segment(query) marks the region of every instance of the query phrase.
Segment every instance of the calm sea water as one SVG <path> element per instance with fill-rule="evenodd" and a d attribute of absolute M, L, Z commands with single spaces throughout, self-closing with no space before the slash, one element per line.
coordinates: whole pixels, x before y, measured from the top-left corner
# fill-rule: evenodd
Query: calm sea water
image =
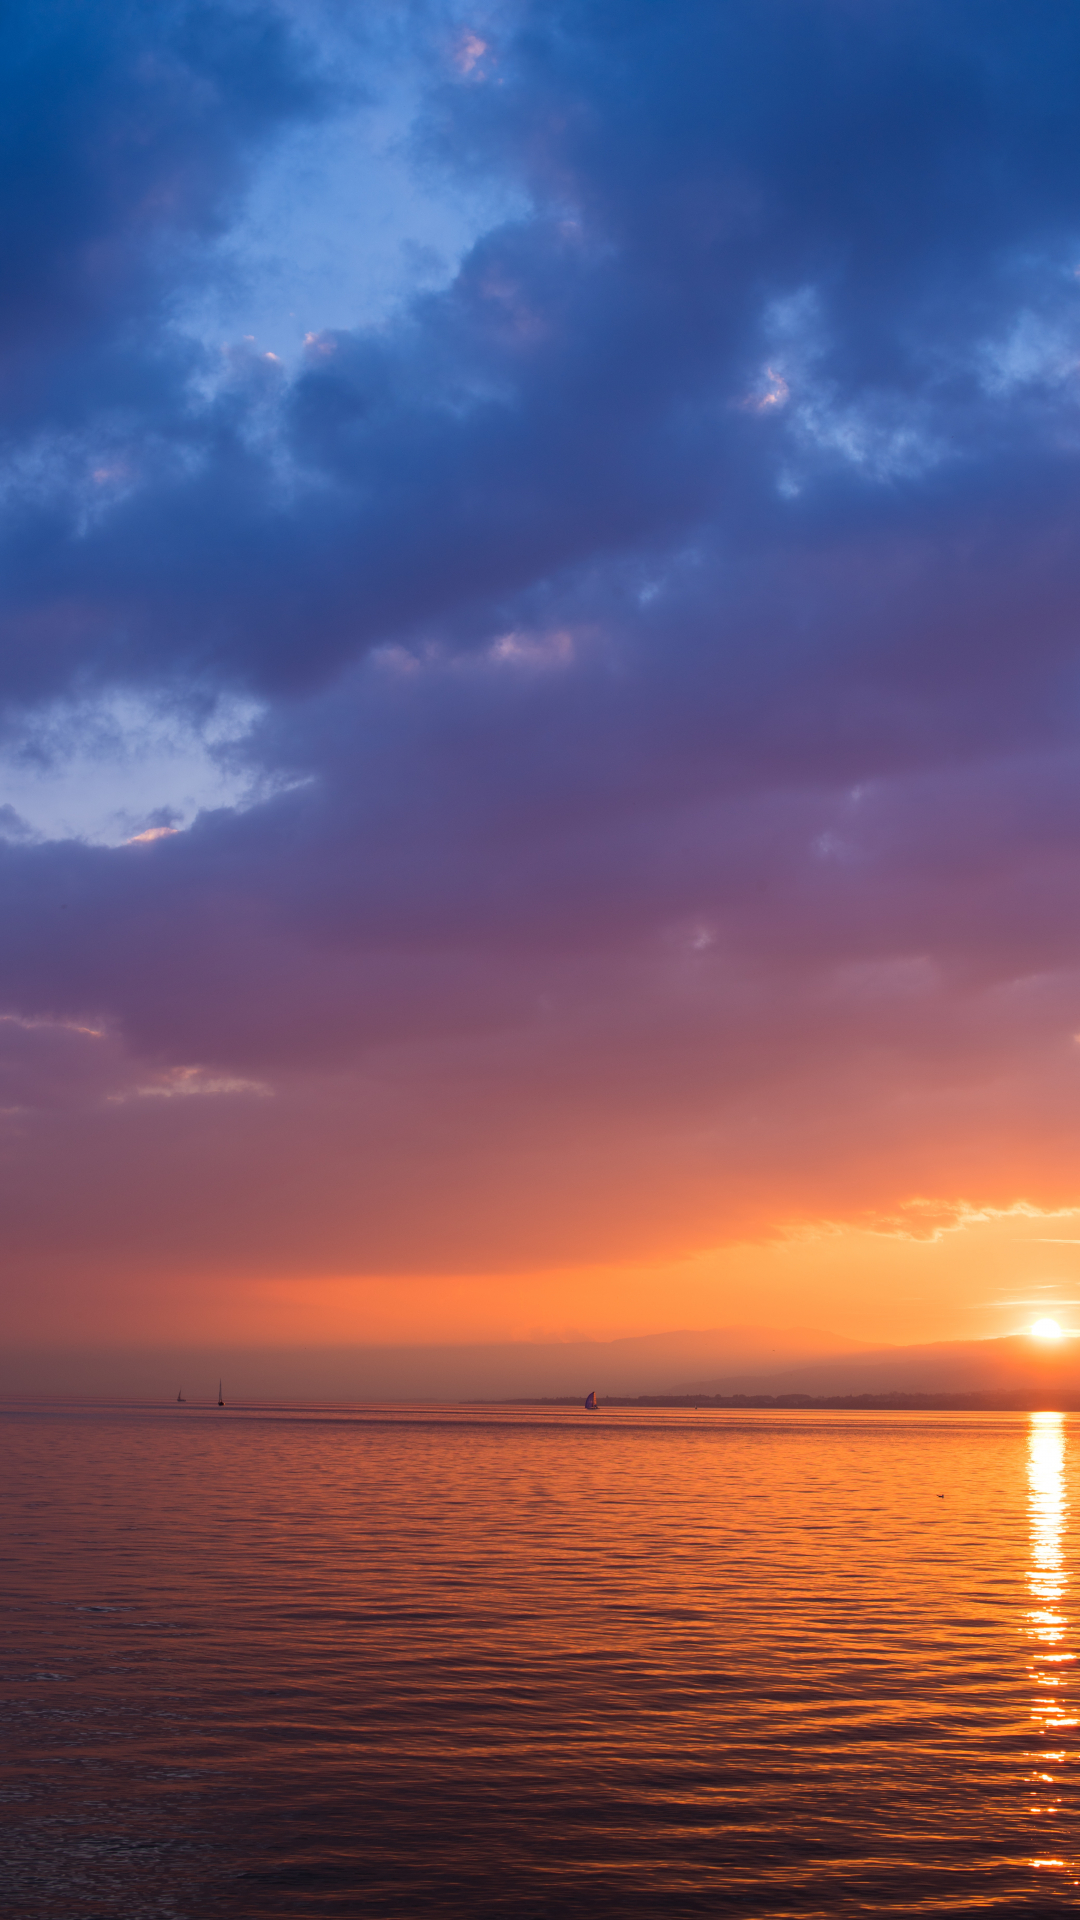
<path fill-rule="evenodd" d="M 0 1873 L 5 1914 L 19 1920 L 214 1920 L 214 1916 L 418 1916 L 1002 1914 L 1080 1912 L 1075 1498 L 1080 1422 L 1059 1415 L 987 1416 L 236 1411 L 4 1411 Z"/>

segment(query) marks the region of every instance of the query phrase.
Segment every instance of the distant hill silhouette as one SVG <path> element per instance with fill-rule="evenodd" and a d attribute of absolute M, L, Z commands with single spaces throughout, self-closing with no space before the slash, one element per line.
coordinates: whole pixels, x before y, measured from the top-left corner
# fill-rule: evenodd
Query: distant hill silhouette
<path fill-rule="evenodd" d="M 1050 1346 L 1025 1337 L 887 1348 L 863 1346 L 811 1328 L 775 1329 L 735 1326 L 704 1331 L 676 1331 L 609 1341 L 511 1342 L 416 1346 L 266 1346 L 227 1344 L 90 1349 L 7 1349 L 0 1358 L 0 1397 L 86 1394 L 121 1399 L 175 1401 L 178 1380 L 190 1400 L 216 1393 L 218 1376 L 226 1378 L 231 1400 L 307 1400 L 348 1402 L 431 1402 L 557 1398 L 578 1400 L 594 1387 L 602 1398 L 649 1396 L 926 1394 L 1080 1392 L 1080 1338 Z"/>
<path fill-rule="evenodd" d="M 995 1339 L 874 1349 L 824 1356 L 792 1366 L 743 1368 L 737 1367 L 672 1383 L 671 1392 L 678 1395 L 744 1393 L 834 1395 L 904 1393 L 1024 1393 L 1049 1386 L 1080 1395 L 1080 1339 L 1067 1337 L 1059 1342 L 1043 1342 L 1022 1334 Z"/>
<path fill-rule="evenodd" d="M 79 1394 L 175 1400 L 178 1380 L 193 1398 L 216 1390 L 219 1376 L 227 1376 L 233 1399 L 372 1401 L 445 1401 L 563 1395 L 583 1398 L 588 1389 L 627 1395 L 669 1392 L 674 1381 L 708 1373 L 773 1374 L 858 1350 L 858 1344 L 812 1328 L 768 1329 L 750 1325 L 701 1331 L 683 1330 L 604 1341 L 585 1340 L 413 1345 L 260 1346 L 233 1342 L 74 1349 L 6 1349 L 0 1356 L 0 1395 Z"/>

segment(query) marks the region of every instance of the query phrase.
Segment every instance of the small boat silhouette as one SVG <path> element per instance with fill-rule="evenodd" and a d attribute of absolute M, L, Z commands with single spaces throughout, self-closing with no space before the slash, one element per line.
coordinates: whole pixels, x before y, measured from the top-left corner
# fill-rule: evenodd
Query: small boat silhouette
<path fill-rule="evenodd" d="M 219 1378 L 219 1391 L 218 1404 L 219 1408 L 223 1408 L 225 1404 L 222 1395 L 222 1384 Z"/>
<path fill-rule="evenodd" d="M 177 1404 L 186 1404 L 186 1403 L 182 1394 L 182 1390 L 178 1390 L 177 1399 Z"/>
<path fill-rule="evenodd" d="M 598 1409 L 598 1405 L 595 1390 L 589 1392 L 584 1404 L 586 1410 L 594 1411 Z"/>

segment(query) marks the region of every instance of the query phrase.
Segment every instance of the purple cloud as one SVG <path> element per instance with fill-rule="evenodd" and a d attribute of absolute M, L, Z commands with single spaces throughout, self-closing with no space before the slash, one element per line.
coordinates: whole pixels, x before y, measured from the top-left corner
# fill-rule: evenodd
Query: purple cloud
<path fill-rule="evenodd" d="M 912 1191 L 1069 1197 L 1077 980 L 1076 498 L 1080 468 L 1080 165 L 1072 129 L 1079 36 L 1060 9 L 692 4 L 505 8 L 485 24 L 420 6 L 409 13 L 416 177 L 512 183 L 523 210 L 480 235 L 447 285 L 410 296 L 379 326 L 317 330 L 296 368 L 241 339 L 217 356 L 176 318 L 276 140 L 325 125 L 370 77 L 327 77 L 330 15 L 299 34 L 273 7 L 12 14 L 7 378 L 0 391 L 6 479 L 0 670 L 10 727 L 119 689 L 195 718 L 238 694 L 253 703 L 250 728 L 226 750 L 247 797 L 156 838 L 114 847 L 41 837 L 0 812 L 0 1001 L 20 1192 L 94 1136 L 90 1237 L 118 1240 L 128 1164 L 191 1253 L 166 1169 L 188 1163 L 226 1264 L 262 1205 L 269 1245 L 312 1245 L 315 1262 L 476 1260 L 596 1257 L 629 1241 L 682 1248 L 800 1218 L 896 1206 Z M 235 1182 L 239 1226 L 228 1225 L 220 1168 Z M 147 825 L 184 821 L 164 792 Z M 349 1240 L 354 1201 L 371 1231 Z"/>

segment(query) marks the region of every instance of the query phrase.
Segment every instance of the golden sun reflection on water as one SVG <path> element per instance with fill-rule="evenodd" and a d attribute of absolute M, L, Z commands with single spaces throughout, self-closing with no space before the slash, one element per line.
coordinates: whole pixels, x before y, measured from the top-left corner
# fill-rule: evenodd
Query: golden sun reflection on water
<path fill-rule="evenodd" d="M 1028 1450 L 1028 1507 L 1030 1534 L 1030 1563 L 1026 1582 L 1033 1605 L 1027 1611 L 1026 1634 L 1032 1643 L 1030 1675 L 1035 1691 L 1031 1713 L 1045 1746 L 1034 1755 L 1031 1814 L 1042 1818 L 1061 1814 L 1057 1773 L 1045 1770 L 1065 1762 L 1068 1753 L 1057 1742 L 1078 1723 L 1064 1694 L 1069 1665 L 1076 1657 L 1067 1644 L 1071 1623 L 1065 1610 L 1069 1581 L 1064 1542 L 1068 1509 L 1066 1482 L 1066 1425 L 1062 1413 L 1046 1412 L 1032 1414 Z M 1064 1859 L 1039 1854 L 1030 1861 L 1035 1868 L 1066 1866 Z"/>

